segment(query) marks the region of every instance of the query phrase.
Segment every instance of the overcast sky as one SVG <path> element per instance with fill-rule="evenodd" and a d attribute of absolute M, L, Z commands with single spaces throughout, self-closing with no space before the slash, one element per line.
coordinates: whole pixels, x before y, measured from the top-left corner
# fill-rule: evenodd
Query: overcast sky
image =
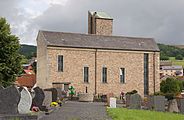
<path fill-rule="evenodd" d="M 36 45 L 36 37 L 38 33 L 38 30 L 47 30 L 67 32 L 87 33 L 87 14 L 88 10 L 97 11 L 103 11 L 107 13 L 114 18 L 113 29 L 113 35 L 129 36 L 142 37 L 151 37 L 155 38 L 156 42 L 168 44 L 184 44 L 184 0 L 0 0 L 0 16 L 5 17 L 10 24 L 12 29 L 12 33 L 18 36 L 21 44 L 29 44 Z"/>

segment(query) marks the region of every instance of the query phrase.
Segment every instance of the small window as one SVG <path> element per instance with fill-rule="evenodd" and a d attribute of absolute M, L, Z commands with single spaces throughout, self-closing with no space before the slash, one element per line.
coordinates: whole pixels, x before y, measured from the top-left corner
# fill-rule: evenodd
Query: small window
<path fill-rule="evenodd" d="M 120 83 L 125 83 L 125 68 L 120 68 Z"/>
<path fill-rule="evenodd" d="M 107 83 L 107 69 L 108 68 L 104 67 L 102 69 L 102 81 L 103 83 Z"/>
<path fill-rule="evenodd" d="M 87 83 L 89 82 L 89 67 L 84 67 L 84 82 Z"/>
<path fill-rule="evenodd" d="M 58 72 L 63 72 L 63 55 L 58 55 Z"/>

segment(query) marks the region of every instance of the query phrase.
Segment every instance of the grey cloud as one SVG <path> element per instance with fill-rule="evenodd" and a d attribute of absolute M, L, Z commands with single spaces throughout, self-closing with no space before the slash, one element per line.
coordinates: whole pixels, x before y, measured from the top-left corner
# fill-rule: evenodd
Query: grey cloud
<path fill-rule="evenodd" d="M 182 16 L 182 11 L 184 11 L 184 0 L 174 0 L 176 1 L 168 0 L 114 0 L 76 0 L 69 0 L 66 6 L 54 5 L 45 11 L 42 15 L 35 19 L 35 23 L 39 25 L 41 29 L 53 30 L 57 31 L 78 32 L 87 33 L 87 11 L 90 10 L 104 11 L 110 14 L 114 19 L 114 35 L 135 36 L 147 37 L 151 37 L 155 38 L 157 42 L 169 44 L 184 44 L 184 37 L 183 33 L 184 29 L 184 16 Z"/>
<path fill-rule="evenodd" d="M 21 2 L 21 0 L 1 0 L 0 3 L 0 17 L 5 17 L 10 25 L 12 33 L 19 37 L 20 41 L 20 43 L 33 44 L 35 44 L 35 36 L 33 39 L 33 35 L 32 33 L 33 29 L 31 23 L 31 18 L 30 20 L 27 16 L 29 15 L 24 14 L 24 10 L 20 8 L 19 7 L 19 2 Z"/>
<path fill-rule="evenodd" d="M 59 31 L 68 32 L 72 32 L 87 33 L 87 11 L 89 10 L 104 11 L 114 18 L 113 29 L 113 34 L 116 35 L 130 36 L 147 37 L 153 37 L 158 42 L 169 44 L 184 44 L 184 17 L 182 13 L 184 10 L 184 0 L 68 0 L 67 4 L 64 6 L 56 4 L 53 4 L 45 11 L 39 16 L 33 19 L 27 17 L 29 13 L 20 12 L 24 10 L 18 9 L 17 10 L 17 6 L 20 0 L 1 0 L 0 9 L 0 16 L 5 16 L 8 20 L 12 24 L 16 25 L 18 27 L 13 29 L 13 32 L 19 35 L 21 39 L 21 43 L 36 44 L 36 36 L 39 29 Z M 25 31 L 21 31 L 20 26 L 25 22 L 29 23 L 25 26 L 26 30 Z"/>

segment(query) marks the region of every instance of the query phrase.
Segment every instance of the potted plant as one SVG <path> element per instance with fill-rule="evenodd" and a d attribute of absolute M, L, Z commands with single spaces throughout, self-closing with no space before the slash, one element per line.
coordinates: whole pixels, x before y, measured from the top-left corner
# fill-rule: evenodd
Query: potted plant
<path fill-rule="evenodd" d="M 73 99 L 73 95 L 75 95 L 75 90 L 74 92 L 75 88 L 72 86 L 70 86 L 69 89 L 69 94 L 71 98 L 71 101 Z"/>

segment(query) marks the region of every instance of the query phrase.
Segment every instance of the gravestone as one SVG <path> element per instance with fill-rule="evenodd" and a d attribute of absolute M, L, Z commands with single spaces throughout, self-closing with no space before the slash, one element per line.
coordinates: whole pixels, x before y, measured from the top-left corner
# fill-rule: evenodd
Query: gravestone
<path fill-rule="evenodd" d="M 38 87 L 35 87 L 34 89 L 34 93 L 35 95 L 32 102 L 32 106 L 35 106 L 40 108 L 41 109 L 44 107 L 42 105 L 45 97 L 44 93 L 42 89 Z"/>
<path fill-rule="evenodd" d="M 45 98 L 43 102 L 43 105 L 47 107 L 49 107 L 52 101 L 52 91 L 48 91 L 44 90 Z"/>
<path fill-rule="evenodd" d="M 30 93 L 27 88 L 28 87 L 22 87 L 22 89 L 20 93 L 21 93 L 21 96 L 20 101 L 18 105 L 18 110 L 20 114 L 25 114 L 30 112 L 30 110 L 32 103 L 32 98 Z"/>
<path fill-rule="evenodd" d="M 56 102 L 58 97 L 58 93 L 56 88 L 51 88 L 47 89 L 44 89 L 44 91 L 51 91 L 52 93 L 52 102 Z"/>
<path fill-rule="evenodd" d="M 63 91 L 62 88 L 56 88 L 57 92 L 57 98 L 59 98 L 61 100 L 63 97 L 63 93 L 62 95 Z"/>
<path fill-rule="evenodd" d="M 178 113 L 179 112 L 178 105 L 176 99 L 171 99 L 173 100 L 169 100 L 168 109 L 169 112 L 174 112 Z"/>
<path fill-rule="evenodd" d="M 148 99 L 148 109 L 151 110 L 161 111 L 164 112 L 165 110 L 165 96 L 149 96 Z"/>
<path fill-rule="evenodd" d="M 128 94 L 124 97 L 126 98 L 125 104 L 126 102 L 126 107 L 129 107 L 130 105 L 130 96 L 132 95 Z"/>
<path fill-rule="evenodd" d="M 128 108 L 131 109 L 141 109 L 141 102 L 142 100 L 140 95 L 136 93 L 137 94 L 134 94 L 130 95 L 130 103 Z"/>
<path fill-rule="evenodd" d="M 116 98 L 111 97 L 110 100 L 110 108 L 116 108 Z"/>
<path fill-rule="evenodd" d="M 17 114 L 18 112 L 18 104 L 20 100 L 20 93 L 17 87 L 13 86 L 10 86 L 10 87 L 0 90 L 0 114 Z"/>
<path fill-rule="evenodd" d="M 184 114 L 184 99 L 179 99 L 179 105 L 180 113 Z"/>

